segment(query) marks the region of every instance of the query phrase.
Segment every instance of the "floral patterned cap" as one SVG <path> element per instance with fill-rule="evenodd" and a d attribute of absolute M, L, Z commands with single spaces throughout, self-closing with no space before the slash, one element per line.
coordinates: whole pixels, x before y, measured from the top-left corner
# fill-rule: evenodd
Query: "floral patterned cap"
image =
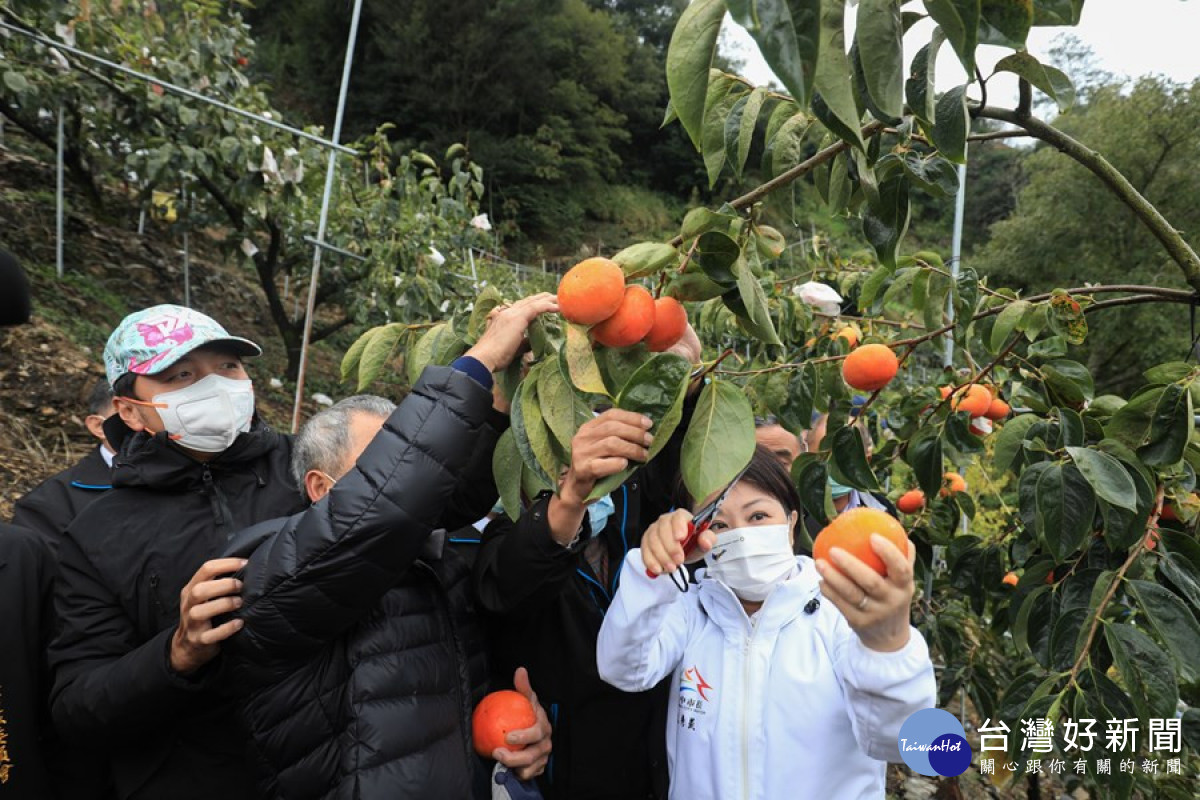
<path fill-rule="evenodd" d="M 183 306 L 165 304 L 137 311 L 125 317 L 110 336 L 104 350 L 104 361 L 108 382 L 113 385 L 124 374 L 154 375 L 167 368 L 192 351 L 204 345 L 222 343 L 239 356 L 259 356 L 263 352 L 258 345 L 246 339 L 232 336 L 216 321 L 204 314 Z"/>

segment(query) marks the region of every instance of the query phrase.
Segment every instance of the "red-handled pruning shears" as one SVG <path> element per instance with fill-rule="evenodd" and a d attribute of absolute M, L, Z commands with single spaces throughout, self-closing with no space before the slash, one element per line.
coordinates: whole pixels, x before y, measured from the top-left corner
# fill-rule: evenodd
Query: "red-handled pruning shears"
<path fill-rule="evenodd" d="M 696 512 L 688 525 L 688 532 L 681 544 L 685 555 L 694 545 L 700 534 L 709 529 L 724 501 L 748 469 L 748 464 L 734 478 L 718 496 Z M 671 579 L 682 592 L 686 592 L 688 580 L 685 566 L 681 566 L 670 574 Z M 658 576 L 647 567 L 646 574 L 652 579 Z M 678 579 L 682 572 L 682 582 Z"/>

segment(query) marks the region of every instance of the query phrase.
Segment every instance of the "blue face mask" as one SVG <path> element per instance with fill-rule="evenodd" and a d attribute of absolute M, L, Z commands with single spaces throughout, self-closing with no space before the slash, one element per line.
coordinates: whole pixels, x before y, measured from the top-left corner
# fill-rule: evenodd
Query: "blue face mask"
<path fill-rule="evenodd" d="M 591 504 L 587 508 L 590 529 L 593 536 L 598 535 L 604 528 L 607 524 L 608 520 L 615 511 L 615 505 L 612 499 L 611 495 L 607 495 Z"/>
<path fill-rule="evenodd" d="M 854 491 L 852 487 L 846 486 L 835 480 L 831 473 L 828 477 L 828 481 L 831 492 L 831 496 L 835 499 L 843 497 Z"/>

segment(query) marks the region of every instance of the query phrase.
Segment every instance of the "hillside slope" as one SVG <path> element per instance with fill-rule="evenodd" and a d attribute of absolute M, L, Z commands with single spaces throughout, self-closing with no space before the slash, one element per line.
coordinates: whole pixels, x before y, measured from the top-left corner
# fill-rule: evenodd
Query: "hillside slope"
<path fill-rule="evenodd" d="M 30 325 L 0 330 L 0 520 L 10 517 L 12 502 L 37 482 L 73 463 L 94 443 L 83 426 L 85 399 L 94 381 L 104 375 L 100 357 L 109 331 L 130 311 L 158 303 L 183 301 L 183 262 L 178 235 L 166 227 L 148 221 L 145 235 L 137 235 L 137 211 L 127 199 L 109 195 L 101 215 L 78 203 L 70 207 L 66 228 L 65 275 L 61 282 L 55 274 L 54 162 L 0 147 L 0 247 L 16 254 L 29 274 L 34 290 L 34 318 Z M 264 357 L 251 363 L 260 412 L 268 422 L 284 430 L 290 424 L 292 388 L 271 389 L 268 378 L 282 375 L 286 361 L 253 274 L 243 265 L 222 260 L 203 236 L 192 236 L 190 276 L 193 306 L 218 319 L 233 333 L 247 336 L 264 347 Z M 334 346 L 320 345 L 313 350 L 308 391 L 334 392 L 339 354 Z M 306 413 L 317 407 L 309 401 Z M 68 184 L 68 204 L 73 194 Z"/>

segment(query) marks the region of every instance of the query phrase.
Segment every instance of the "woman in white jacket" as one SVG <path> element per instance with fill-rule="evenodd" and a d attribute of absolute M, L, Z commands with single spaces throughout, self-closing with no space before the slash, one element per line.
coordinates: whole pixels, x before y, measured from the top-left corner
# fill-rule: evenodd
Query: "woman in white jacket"
<path fill-rule="evenodd" d="M 598 667 L 602 678 L 623 691 L 642 691 L 672 675 L 667 731 L 672 799 L 846 800 L 884 797 L 886 761 L 901 761 L 896 736 L 909 714 L 936 704 L 936 685 L 926 643 L 908 619 L 913 587 L 912 559 L 880 536 L 872 536 L 872 547 L 889 568 L 883 578 L 849 553 L 835 548 L 831 564 L 791 553 L 800 504 L 789 476 L 770 452 L 760 448 L 716 515 L 712 527 L 698 538 L 695 552 L 682 552 L 692 514 L 679 510 L 659 518 L 627 556 L 614 602 L 605 618 L 598 641 Z M 707 565 L 687 592 L 681 592 L 671 580 L 648 577 L 670 572 L 703 552 Z"/>

